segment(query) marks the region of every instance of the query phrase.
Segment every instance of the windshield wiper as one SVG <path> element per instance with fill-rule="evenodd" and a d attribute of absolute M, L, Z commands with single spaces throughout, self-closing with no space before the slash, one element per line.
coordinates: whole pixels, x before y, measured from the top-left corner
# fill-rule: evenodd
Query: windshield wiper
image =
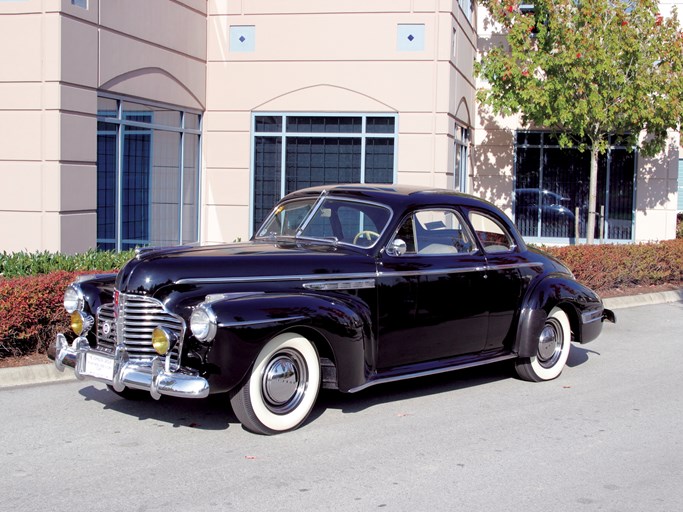
<path fill-rule="evenodd" d="M 329 237 L 325 237 L 303 236 L 298 234 L 294 237 L 297 241 L 304 240 L 302 241 L 325 243 L 323 244 L 332 245 L 335 247 L 339 244 L 339 239 L 334 236 Z"/>

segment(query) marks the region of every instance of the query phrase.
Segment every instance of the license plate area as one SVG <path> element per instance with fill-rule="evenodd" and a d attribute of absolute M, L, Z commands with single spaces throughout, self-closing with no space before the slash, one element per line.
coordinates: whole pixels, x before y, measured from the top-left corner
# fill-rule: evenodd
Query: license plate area
<path fill-rule="evenodd" d="M 84 374 L 88 375 L 95 378 L 104 379 L 109 381 L 113 381 L 114 367 L 114 359 L 108 357 L 90 353 L 86 353 Z"/>

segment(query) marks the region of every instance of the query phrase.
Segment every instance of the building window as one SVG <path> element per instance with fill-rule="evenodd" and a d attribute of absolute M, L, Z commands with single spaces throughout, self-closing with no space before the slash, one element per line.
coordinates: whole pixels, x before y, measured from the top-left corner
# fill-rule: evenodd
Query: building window
<path fill-rule="evenodd" d="M 258 227 L 275 203 L 286 194 L 305 187 L 338 183 L 393 183 L 395 175 L 397 125 L 395 115 L 307 115 L 259 114 L 254 116 L 253 135 L 253 176 L 252 229 Z"/>
<path fill-rule="evenodd" d="M 130 102 L 101 96 L 98 100 L 97 165 L 97 249 L 119 251 L 141 246 L 176 245 L 198 241 L 200 117 L 198 113 L 182 111 L 146 104 Z"/>
<path fill-rule="evenodd" d="M 454 179 L 454 184 L 455 190 L 465 193 L 467 192 L 468 173 L 469 145 L 470 133 L 469 129 L 456 124 L 455 129 L 455 156 Z"/>
<path fill-rule="evenodd" d="M 71 4 L 75 6 L 80 7 L 84 9 L 88 9 L 88 1 L 86 0 L 71 0 Z"/>
<path fill-rule="evenodd" d="M 460 6 L 462 11 L 465 15 L 466 19 L 472 24 L 472 20 L 474 5 L 474 0 L 457 0 Z"/>
<path fill-rule="evenodd" d="M 514 208 L 516 224 L 522 235 L 544 241 L 564 243 L 576 242 L 577 228 L 579 239 L 585 239 L 588 208 L 590 152 L 576 149 L 561 149 L 553 134 L 540 132 L 518 132 L 516 144 L 516 162 Z M 598 178 L 597 211 L 600 216 L 596 221 L 595 237 L 610 240 L 632 240 L 633 236 L 636 154 L 625 147 L 614 144 L 599 160 Z"/>

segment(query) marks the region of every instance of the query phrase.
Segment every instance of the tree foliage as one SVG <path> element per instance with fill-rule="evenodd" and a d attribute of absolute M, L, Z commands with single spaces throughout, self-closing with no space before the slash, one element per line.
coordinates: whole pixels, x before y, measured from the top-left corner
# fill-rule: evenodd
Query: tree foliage
<path fill-rule="evenodd" d="M 478 74 L 489 84 L 478 92 L 478 99 L 498 114 L 507 115 L 521 113 L 524 122 L 556 131 L 561 146 L 576 146 L 582 150 L 591 149 L 591 186 L 588 229 L 589 243 L 593 234 L 598 154 L 607 151 L 610 133 L 620 135 L 627 146 L 639 148 L 644 155 L 653 156 L 665 148 L 668 130 L 677 130 L 683 116 L 683 37 L 675 9 L 670 17 L 661 16 L 656 0 L 539 0 L 533 2 L 533 9 L 521 7 L 515 0 L 482 0 L 482 4 L 488 9 L 491 21 L 501 28 L 506 37 L 505 42 L 485 50 L 476 67 Z"/>

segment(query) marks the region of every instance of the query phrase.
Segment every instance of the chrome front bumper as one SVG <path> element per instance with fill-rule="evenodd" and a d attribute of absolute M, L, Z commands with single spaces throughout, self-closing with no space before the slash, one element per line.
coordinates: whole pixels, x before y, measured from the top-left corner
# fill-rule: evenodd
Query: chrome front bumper
<path fill-rule="evenodd" d="M 163 395 L 187 398 L 203 398 L 209 395 L 209 385 L 206 379 L 197 375 L 170 371 L 159 356 L 152 360 L 151 364 L 143 364 L 131 361 L 125 347 L 117 346 L 113 354 L 92 349 L 85 337 L 77 337 L 70 346 L 64 335 L 59 333 L 54 343 L 54 360 L 56 368 L 62 372 L 66 366 L 74 368 L 76 377 L 81 380 L 96 380 L 110 385 L 117 391 L 122 392 L 126 387 L 137 389 L 148 390 L 154 399 L 158 399 Z"/>

